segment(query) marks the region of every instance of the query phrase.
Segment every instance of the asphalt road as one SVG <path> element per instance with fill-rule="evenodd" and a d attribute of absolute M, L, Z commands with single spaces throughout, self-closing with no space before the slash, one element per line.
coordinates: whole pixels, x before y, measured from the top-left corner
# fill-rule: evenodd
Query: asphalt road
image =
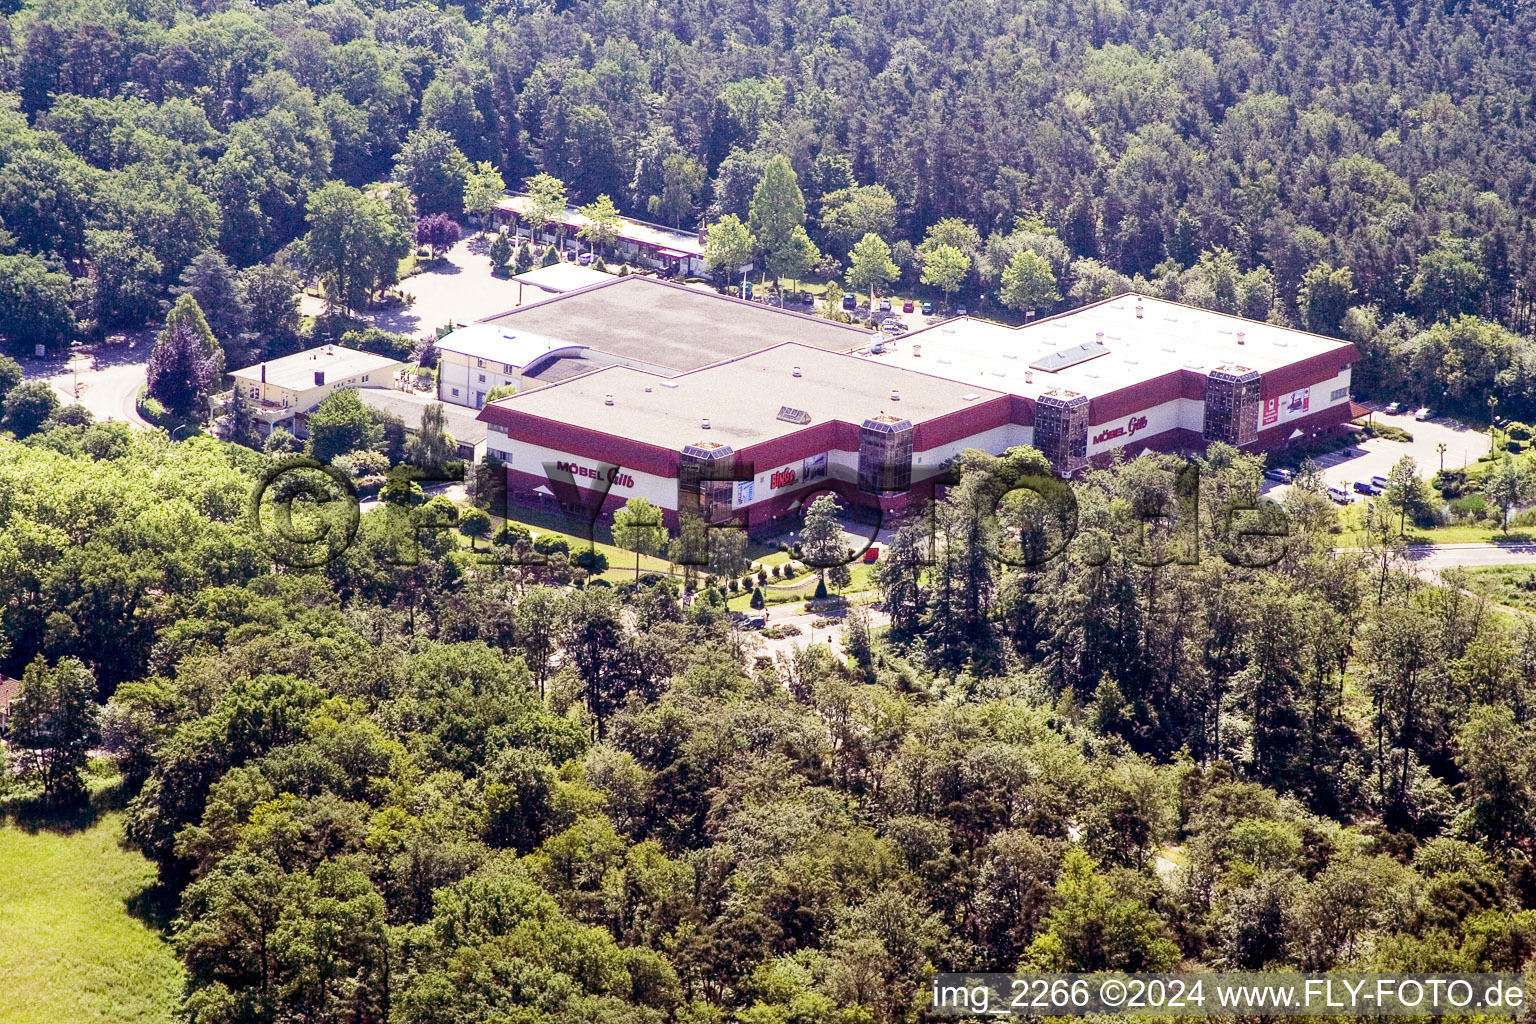
<path fill-rule="evenodd" d="M 92 369 L 93 356 L 78 354 L 67 362 L 26 361 L 22 364 L 26 379 L 43 379 L 53 387 L 65 404 L 81 404 L 98 420 L 125 421 L 139 427 L 151 426 L 136 411 L 137 398 L 146 381 L 147 342 L 105 352 L 100 361 L 100 369 Z"/>
<path fill-rule="evenodd" d="M 1406 556 L 1415 567 L 1436 572 L 1446 568 L 1526 565 L 1536 563 L 1536 543 L 1530 542 L 1510 543 L 1471 543 L 1409 546 L 1406 550 Z"/>

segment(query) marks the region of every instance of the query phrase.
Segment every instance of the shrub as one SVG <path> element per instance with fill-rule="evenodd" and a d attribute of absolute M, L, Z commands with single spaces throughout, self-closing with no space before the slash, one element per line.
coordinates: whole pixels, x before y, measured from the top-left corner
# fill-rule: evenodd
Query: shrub
<path fill-rule="evenodd" d="M 814 600 L 823 600 L 827 598 L 828 594 L 825 579 L 818 579 L 817 585 L 813 597 Z"/>
<path fill-rule="evenodd" d="M 558 553 L 570 555 L 570 544 L 566 539 L 554 534 L 542 534 L 532 541 L 532 546 L 535 551 L 546 556 Z"/>
<path fill-rule="evenodd" d="M 762 591 L 760 587 L 754 587 L 749 604 L 751 608 L 759 610 L 764 609 L 766 602 Z"/>
<path fill-rule="evenodd" d="M 608 560 L 604 554 L 594 549 L 590 548 L 576 554 L 571 560 L 574 565 L 596 575 L 605 572 L 609 566 Z"/>
<path fill-rule="evenodd" d="M 763 637 L 774 640 L 786 639 L 802 635 L 803 631 L 797 626 L 790 624 L 781 624 L 768 627 L 760 632 Z"/>
<path fill-rule="evenodd" d="M 527 545 L 532 542 L 532 535 L 526 526 L 508 520 L 497 530 L 493 539 L 494 543 L 511 546 Z"/>
<path fill-rule="evenodd" d="M 460 513 L 458 526 L 461 533 L 472 538 L 482 537 L 491 531 L 492 520 L 486 512 L 478 508 L 472 506 L 465 509 Z"/>
<path fill-rule="evenodd" d="M 375 354 L 399 360 L 411 359 L 416 347 L 415 339 L 407 335 L 392 333 L 373 326 L 365 329 L 348 331 L 341 335 L 339 342 L 343 347 Z"/>
<path fill-rule="evenodd" d="M 1519 421 L 1512 421 L 1505 427 L 1505 432 L 1510 439 L 1521 441 L 1528 441 L 1532 439 L 1533 429 L 1530 425 Z"/>
<path fill-rule="evenodd" d="M 1485 498 L 1480 494 L 1475 493 L 1453 499 L 1449 503 L 1449 507 L 1452 512 L 1459 516 L 1481 519 L 1487 515 L 1488 507 Z"/>

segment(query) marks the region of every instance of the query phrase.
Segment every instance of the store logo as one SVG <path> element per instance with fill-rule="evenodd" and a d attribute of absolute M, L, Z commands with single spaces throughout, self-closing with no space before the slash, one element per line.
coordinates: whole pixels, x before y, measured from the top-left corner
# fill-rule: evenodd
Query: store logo
<path fill-rule="evenodd" d="M 575 477 L 604 481 L 612 485 L 627 487 L 633 487 L 635 482 L 631 475 L 620 471 L 619 467 L 606 467 L 607 470 L 561 461 L 556 463 L 556 471 L 568 473 Z"/>
<path fill-rule="evenodd" d="M 770 489 L 775 490 L 795 484 L 798 479 L 798 475 L 794 467 L 787 467 L 771 474 L 769 481 Z"/>
<path fill-rule="evenodd" d="M 1096 445 L 1125 436 L 1133 435 L 1137 432 L 1144 429 L 1148 426 L 1148 418 L 1144 416 L 1134 416 L 1127 420 L 1127 425 L 1103 430 L 1094 436 L 1091 442 Z"/>

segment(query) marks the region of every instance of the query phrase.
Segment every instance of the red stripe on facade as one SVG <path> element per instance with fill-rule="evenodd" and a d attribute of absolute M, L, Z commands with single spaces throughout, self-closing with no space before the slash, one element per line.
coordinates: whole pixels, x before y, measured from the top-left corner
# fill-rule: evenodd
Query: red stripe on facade
<path fill-rule="evenodd" d="M 914 425 L 914 452 L 925 452 L 1011 423 L 1012 404 L 1008 395 L 999 395 L 986 401 L 978 400 L 968 407 Z"/>
<path fill-rule="evenodd" d="M 1123 419 L 1132 414 L 1184 397 L 1186 386 L 1182 378 L 1187 371 L 1179 370 L 1090 399 L 1089 424 L 1094 425 Z"/>
<path fill-rule="evenodd" d="M 479 419 L 484 422 L 504 427 L 510 439 L 538 445 L 576 457 L 600 461 L 651 474 L 665 476 L 676 476 L 680 453 L 601 431 L 559 422 L 495 406 L 486 406 Z"/>
<path fill-rule="evenodd" d="M 1262 397 L 1268 399 L 1289 393 L 1303 387 L 1311 386 L 1333 379 L 1345 368 L 1361 357 L 1353 344 L 1342 344 L 1335 350 L 1306 358 L 1263 374 L 1261 389 Z"/>

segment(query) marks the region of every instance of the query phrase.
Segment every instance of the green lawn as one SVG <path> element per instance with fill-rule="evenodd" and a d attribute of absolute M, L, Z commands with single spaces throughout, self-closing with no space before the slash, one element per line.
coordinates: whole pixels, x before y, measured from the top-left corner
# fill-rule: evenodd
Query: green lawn
<path fill-rule="evenodd" d="M 1468 589 L 1486 596 L 1489 600 L 1519 610 L 1536 613 L 1536 564 L 1526 565 L 1470 568 L 1466 570 L 1469 580 Z"/>
<path fill-rule="evenodd" d="M 161 934 L 130 914 L 129 904 L 153 882 L 154 871 L 148 860 L 119 846 L 122 814 L 110 813 L 83 830 L 74 832 L 30 831 L 13 824 L 0 825 L 0 994 L 0 1024 L 46 1024 L 72 1022 L 171 1022 L 179 999 L 182 980 L 180 963 Z"/>
<path fill-rule="evenodd" d="M 508 510 L 510 519 L 525 526 L 536 536 L 551 534 L 566 539 L 573 554 L 588 548 L 589 540 L 571 532 L 572 520 L 556 513 L 548 513 L 513 505 Z M 609 569 L 599 577 L 612 583 L 635 578 L 635 553 L 613 546 L 611 527 L 599 523 L 591 534 L 596 549 L 608 559 Z M 780 550 L 754 543 L 748 546 L 747 556 L 760 566 L 770 566 L 788 561 L 790 557 Z M 682 568 L 672 566 L 665 557 L 642 555 L 639 562 L 641 573 L 669 574 L 681 578 Z M 493 515 L 492 536 L 504 520 Z M 478 545 L 483 548 L 487 543 L 482 540 Z"/>
<path fill-rule="evenodd" d="M 793 580 L 787 581 L 770 579 L 768 584 L 763 586 L 765 605 L 771 607 L 810 600 L 814 595 L 819 575 L 815 570 L 805 569 Z M 850 566 L 851 581 L 849 587 L 837 593 L 856 603 L 873 598 L 872 565 L 859 562 Z M 729 597 L 727 603 L 728 610 L 745 611 L 750 609 L 751 591 L 748 590 Z"/>

